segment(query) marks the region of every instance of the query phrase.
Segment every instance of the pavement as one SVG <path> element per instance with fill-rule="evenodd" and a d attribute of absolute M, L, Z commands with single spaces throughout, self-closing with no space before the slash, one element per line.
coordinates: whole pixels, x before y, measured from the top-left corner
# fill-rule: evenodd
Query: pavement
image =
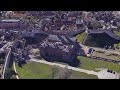
<path fill-rule="evenodd" d="M 107 79 L 119 79 L 120 78 L 120 74 L 118 73 L 112 74 L 114 73 L 107 72 L 107 69 L 103 69 L 105 70 L 101 70 L 98 74 L 98 78 Z"/>

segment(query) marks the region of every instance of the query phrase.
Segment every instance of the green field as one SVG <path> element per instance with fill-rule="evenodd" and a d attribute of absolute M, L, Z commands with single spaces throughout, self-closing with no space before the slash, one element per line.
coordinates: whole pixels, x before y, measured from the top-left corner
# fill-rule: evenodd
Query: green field
<path fill-rule="evenodd" d="M 84 43 L 83 42 L 87 35 L 86 32 L 84 32 L 76 36 L 76 38 L 80 43 Z"/>
<path fill-rule="evenodd" d="M 38 78 L 42 79 L 47 78 L 45 79 L 50 79 L 51 77 L 51 67 L 48 65 L 38 63 L 32 62 L 27 62 L 27 64 L 22 67 L 22 68 L 17 65 L 16 66 L 17 71 L 19 76 L 19 78 L 24 79 L 38 79 Z"/>
<path fill-rule="evenodd" d="M 47 64 L 42 64 L 34 62 L 29 62 L 31 61 L 27 62 L 28 63 L 21 68 L 20 67 L 16 65 L 17 70 L 19 77 L 19 78 L 24 79 L 52 79 L 52 67 L 54 66 L 45 65 Z M 97 79 L 97 76 L 93 75 L 87 75 L 89 74 L 73 71 L 72 72 L 69 78 L 67 79 Z M 53 79 L 59 79 L 59 78 L 60 66 L 56 73 Z"/>
<path fill-rule="evenodd" d="M 114 64 L 116 63 L 109 62 L 98 60 L 93 59 L 85 57 L 79 56 L 78 57 L 78 58 L 81 62 L 80 68 L 91 70 L 97 71 L 96 68 L 106 68 L 111 69 L 120 73 L 120 65 L 118 64 Z"/>
<path fill-rule="evenodd" d="M 76 79 L 74 78 L 79 79 L 97 79 L 99 78 L 95 75 L 89 75 L 85 73 L 74 71 L 73 72 L 71 76 L 71 78 Z"/>

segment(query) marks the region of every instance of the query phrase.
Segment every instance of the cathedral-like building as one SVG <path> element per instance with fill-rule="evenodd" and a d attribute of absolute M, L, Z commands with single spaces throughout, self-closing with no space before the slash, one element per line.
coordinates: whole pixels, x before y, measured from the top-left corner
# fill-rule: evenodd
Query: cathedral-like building
<path fill-rule="evenodd" d="M 84 43 L 85 45 L 95 47 L 93 46 L 98 47 L 102 47 L 102 48 L 106 46 L 108 46 L 109 48 L 109 46 L 113 47 L 115 43 L 116 44 L 120 43 L 120 36 L 117 35 L 113 32 L 115 31 L 109 30 L 87 30 L 87 33 L 88 35 Z"/>
<path fill-rule="evenodd" d="M 43 57 L 45 60 L 50 61 L 56 61 L 63 62 L 67 63 L 72 66 L 78 66 L 80 65 L 80 61 L 79 60 L 78 61 L 76 57 L 79 55 L 84 55 L 84 51 L 80 48 L 82 48 L 79 43 L 80 42 L 75 41 L 74 43 L 70 45 L 71 44 L 65 44 L 59 41 L 57 42 L 58 41 L 54 41 L 52 42 L 47 39 L 41 43 L 40 47 L 40 51 L 41 57 Z"/>

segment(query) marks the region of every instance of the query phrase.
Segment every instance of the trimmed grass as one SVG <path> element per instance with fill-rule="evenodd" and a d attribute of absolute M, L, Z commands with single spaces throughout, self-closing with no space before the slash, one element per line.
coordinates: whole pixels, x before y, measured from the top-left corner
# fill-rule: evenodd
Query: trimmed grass
<path fill-rule="evenodd" d="M 120 65 L 118 64 L 114 64 L 116 63 L 109 62 L 98 60 L 93 59 L 85 57 L 79 56 L 78 57 L 78 58 L 81 62 L 80 68 L 91 70 L 97 71 L 96 68 L 106 68 L 111 69 L 119 73 L 120 73 Z"/>
<path fill-rule="evenodd" d="M 72 71 L 72 73 L 71 78 L 78 79 L 97 79 L 99 78 L 95 75 L 88 74 L 81 72 L 76 71 Z"/>
<path fill-rule="evenodd" d="M 32 62 L 28 61 L 26 65 L 21 68 L 17 65 L 16 66 L 18 74 L 21 79 L 52 79 L 52 68 L 53 66 L 48 65 L 35 62 Z M 93 75 L 90 75 L 85 73 L 74 71 L 73 70 L 70 78 L 71 79 L 97 79 L 97 76 Z M 60 67 L 58 67 L 58 70 L 55 75 L 54 78 L 57 79 L 59 78 L 59 73 Z"/>
<path fill-rule="evenodd" d="M 50 79 L 51 77 L 51 67 L 49 65 L 37 63 L 35 62 L 27 62 L 27 64 L 22 67 L 22 68 L 17 65 L 16 66 L 17 71 L 19 76 L 19 78 L 24 79 Z"/>
<path fill-rule="evenodd" d="M 84 32 L 76 36 L 76 38 L 81 44 L 83 42 L 87 35 L 86 32 Z"/>

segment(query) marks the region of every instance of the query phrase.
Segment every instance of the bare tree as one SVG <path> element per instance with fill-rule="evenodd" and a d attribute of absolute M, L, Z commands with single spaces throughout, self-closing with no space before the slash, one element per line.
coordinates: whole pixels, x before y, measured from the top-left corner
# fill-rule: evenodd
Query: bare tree
<path fill-rule="evenodd" d="M 69 79 L 69 76 L 70 78 L 72 71 L 71 73 L 71 69 L 70 71 L 67 67 L 65 68 L 64 68 L 60 70 L 59 79 Z"/>
<path fill-rule="evenodd" d="M 52 79 L 54 79 L 56 75 L 59 70 L 57 66 L 53 66 L 52 69 Z"/>

